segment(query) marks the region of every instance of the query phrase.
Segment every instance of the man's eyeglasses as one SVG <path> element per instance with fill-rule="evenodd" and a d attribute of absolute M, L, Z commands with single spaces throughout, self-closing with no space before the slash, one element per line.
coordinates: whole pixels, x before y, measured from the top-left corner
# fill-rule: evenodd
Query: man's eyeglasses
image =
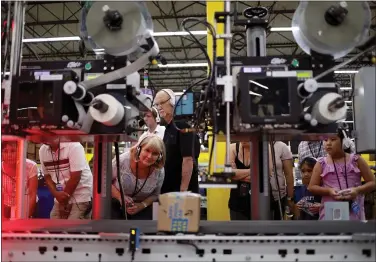
<path fill-rule="evenodd" d="M 168 99 L 160 103 L 154 103 L 155 108 L 156 107 L 159 107 L 163 105 L 169 101 L 171 99 Z"/>

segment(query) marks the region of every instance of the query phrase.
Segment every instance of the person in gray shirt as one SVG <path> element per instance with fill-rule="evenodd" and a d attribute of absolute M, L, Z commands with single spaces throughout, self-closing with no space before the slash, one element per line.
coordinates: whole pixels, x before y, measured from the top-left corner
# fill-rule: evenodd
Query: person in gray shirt
<path fill-rule="evenodd" d="M 152 220 L 152 203 L 158 200 L 160 192 L 164 179 L 165 147 L 162 139 L 155 135 L 147 135 L 144 139 L 140 141 L 133 147 L 119 156 L 120 183 L 121 187 L 119 186 L 117 172 L 116 157 L 113 161 L 113 165 L 112 202 L 112 218 L 120 219 L 123 218 L 134 220 Z M 121 197 L 120 188 L 122 189 L 125 202 L 125 207 L 121 207 Z"/>

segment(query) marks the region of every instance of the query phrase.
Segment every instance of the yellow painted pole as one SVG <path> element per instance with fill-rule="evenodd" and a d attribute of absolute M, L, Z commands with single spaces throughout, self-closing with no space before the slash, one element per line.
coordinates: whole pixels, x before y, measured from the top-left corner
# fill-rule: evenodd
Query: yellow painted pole
<path fill-rule="evenodd" d="M 229 213 L 228 204 L 230 189 L 207 189 L 207 219 L 213 221 L 222 221 L 230 219 Z M 216 12 L 224 11 L 224 1 L 206 1 L 207 20 L 210 24 L 215 25 L 215 21 L 214 14 Z M 213 159 L 211 169 L 212 172 L 219 171 L 214 169 L 214 162 L 220 166 L 224 166 L 225 160 L 226 144 L 223 142 L 217 142 L 215 146 L 216 153 L 212 156 L 216 155 L 216 161 Z M 224 40 L 217 40 L 217 47 L 216 52 L 217 56 L 224 56 Z M 207 36 L 207 51 L 210 58 L 213 59 L 212 55 L 213 47 L 213 43 L 210 33 Z M 216 34 L 224 34 L 224 24 L 217 24 L 216 29 Z M 209 150 L 208 154 L 210 155 L 211 146 L 212 140 L 212 135 L 209 138 Z"/>

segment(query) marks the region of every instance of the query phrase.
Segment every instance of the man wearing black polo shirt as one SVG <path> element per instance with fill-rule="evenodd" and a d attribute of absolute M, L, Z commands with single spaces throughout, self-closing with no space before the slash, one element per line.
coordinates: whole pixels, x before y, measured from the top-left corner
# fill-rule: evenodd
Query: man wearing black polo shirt
<path fill-rule="evenodd" d="M 191 127 L 187 123 L 180 121 L 178 122 L 173 120 L 173 116 L 175 104 L 175 95 L 171 89 L 162 89 L 157 94 L 154 101 L 155 106 L 158 110 L 161 118 L 166 123 L 166 129 L 164 135 L 164 141 L 166 148 L 165 176 L 163 185 L 161 190 L 161 194 L 170 192 L 189 191 L 196 193 L 198 193 L 198 167 L 197 162 L 198 156 L 196 150 L 198 139 L 195 133 L 183 133 L 178 130 Z"/>

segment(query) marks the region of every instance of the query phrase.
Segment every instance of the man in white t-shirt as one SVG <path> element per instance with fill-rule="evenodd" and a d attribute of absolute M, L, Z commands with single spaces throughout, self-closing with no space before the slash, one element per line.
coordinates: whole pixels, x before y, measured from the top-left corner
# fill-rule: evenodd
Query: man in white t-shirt
<path fill-rule="evenodd" d="M 79 142 L 60 143 L 56 139 L 53 143 L 42 145 L 39 151 L 42 172 L 44 173 L 45 180 L 48 187 L 55 199 L 55 204 L 49 216 L 53 219 L 85 219 L 90 217 L 91 211 L 91 203 L 93 183 L 93 177 L 85 156 L 85 152 L 83 147 Z"/>
<path fill-rule="evenodd" d="M 160 119 L 158 111 L 155 107 L 152 107 L 152 110 L 148 112 L 145 113 L 143 119 L 148 129 L 147 131 L 146 131 L 140 136 L 139 141 L 140 141 L 145 137 L 150 134 L 154 134 L 158 136 L 162 139 L 163 139 L 165 131 L 165 127 L 160 125 L 159 126 Z"/>
<path fill-rule="evenodd" d="M 17 142 L 5 141 L 2 144 L 1 156 L 2 160 L 2 164 L 1 168 L 2 174 L 2 190 L 4 202 L 4 206 L 3 210 L 5 218 L 11 218 L 11 209 L 16 206 L 16 191 L 17 185 L 16 176 L 18 160 L 17 157 Z M 26 159 L 26 178 L 27 180 L 26 184 L 27 192 L 28 200 L 27 198 L 28 206 L 28 216 L 31 217 L 35 210 L 37 199 L 38 180 L 37 176 L 38 172 L 37 164 L 33 160 Z"/>

